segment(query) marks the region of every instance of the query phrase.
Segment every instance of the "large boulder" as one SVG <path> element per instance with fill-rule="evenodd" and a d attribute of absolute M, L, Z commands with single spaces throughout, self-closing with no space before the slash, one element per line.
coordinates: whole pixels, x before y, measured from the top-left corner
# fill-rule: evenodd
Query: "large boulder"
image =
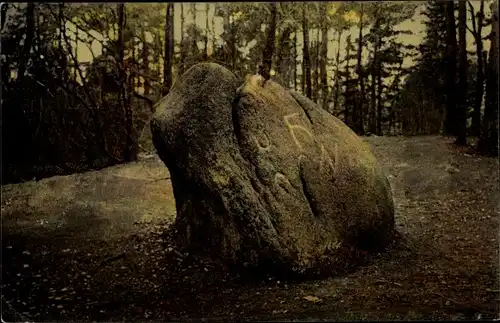
<path fill-rule="evenodd" d="M 176 228 L 179 240 L 186 246 L 194 250 L 201 250 L 235 264 L 256 265 L 270 265 L 274 268 L 301 272 L 332 271 L 348 266 L 357 250 L 368 251 L 385 247 L 392 238 L 394 227 L 394 207 L 389 183 L 367 145 L 343 123 L 300 94 L 285 89 L 273 81 L 264 82 L 261 76 L 249 76 L 243 86 L 230 71 L 215 63 L 196 64 L 177 80 L 169 94 L 158 103 L 151 124 L 154 145 L 170 172 L 177 209 Z"/>

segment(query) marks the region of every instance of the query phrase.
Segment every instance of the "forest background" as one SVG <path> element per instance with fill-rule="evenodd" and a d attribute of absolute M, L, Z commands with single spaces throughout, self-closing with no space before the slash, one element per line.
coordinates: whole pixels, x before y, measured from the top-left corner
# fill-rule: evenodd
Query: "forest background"
<path fill-rule="evenodd" d="M 196 63 L 209 61 L 224 65 L 242 79 L 249 74 L 261 73 L 288 87 L 302 92 L 327 111 L 341 119 L 360 135 L 411 135 L 440 134 L 456 137 L 456 145 L 473 144 L 480 153 L 498 155 L 498 33 L 498 6 L 487 0 L 451 2 L 385 2 L 225 3 L 23 4 L 3 4 L 1 8 L 1 50 L 3 161 L 2 173 L 4 183 L 83 171 L 135 160 L 141 151 L 153 151 L 148 124 L 156 102 L 169 91 L 172 84 L 183 72 Z"/>

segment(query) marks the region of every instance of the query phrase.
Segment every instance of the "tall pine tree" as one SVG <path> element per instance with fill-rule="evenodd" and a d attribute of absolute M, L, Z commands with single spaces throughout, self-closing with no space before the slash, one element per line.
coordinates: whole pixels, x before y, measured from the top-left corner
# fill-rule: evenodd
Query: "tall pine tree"
<path fill-rule="evenodd" d="M 446 2 L 438 1 L 433 0 L 426 3 L 423 14 L 426 18 L 425 23 L 425 36 L 418 48 L 421 55 L 417 59 L 415 73 L 418 74 L 419 81 L 422 86 L 418 88 L 423 92 L 422 97 L 428 98 L 428 101 L 433 102 L 433 107 L 435 110 L 430 113 L 443 121 L 446 102 L 444 94 L 445 93 L 446 57 Z M 422 108 L 428 109 L 431 107 L 427 106 Z M 430 110 L 425 113 L 429 114 Z M 440 128 L 444 128 L 442 124 Z"/>

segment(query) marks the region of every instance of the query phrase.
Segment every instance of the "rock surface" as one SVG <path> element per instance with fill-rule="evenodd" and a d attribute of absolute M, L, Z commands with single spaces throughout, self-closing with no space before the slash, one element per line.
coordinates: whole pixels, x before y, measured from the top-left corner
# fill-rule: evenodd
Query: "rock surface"
<path fill-rule="evenodd" d="M 394 225 L 394 207 L 389 183 L 368 147 L 343 123 L 300 94 L 286 89 L 271 81 L 264 82 L 260 76 L 250 76 L 242 86 L 230 71 L 216 64 L 205 63 L 193 66 L 174 85 L 170 93 L 158 103 L 151 124 L 154 145 L 170 172 L 177 209 L 176 227 L 180 241 L 190 249 L 201 250 L 235 264 L 268 265 L 285 271 L 304 272 L 330 272 L 348 266 L 354 256 L 349 250 L 370 250 L 382 247 L 392 240 Z"/>

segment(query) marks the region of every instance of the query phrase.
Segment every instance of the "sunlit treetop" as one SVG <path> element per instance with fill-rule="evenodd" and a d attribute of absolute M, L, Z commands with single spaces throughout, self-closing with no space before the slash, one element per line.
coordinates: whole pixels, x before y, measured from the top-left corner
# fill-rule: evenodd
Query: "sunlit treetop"
<path fill-rule="evenodd" d="M 343 17 L 345 21 L 354 23 L 358 23 L 360 20 L 359 14 L 355 11 L 354 10 L 350 10 L 345 13 L 344 13 Z"/>

